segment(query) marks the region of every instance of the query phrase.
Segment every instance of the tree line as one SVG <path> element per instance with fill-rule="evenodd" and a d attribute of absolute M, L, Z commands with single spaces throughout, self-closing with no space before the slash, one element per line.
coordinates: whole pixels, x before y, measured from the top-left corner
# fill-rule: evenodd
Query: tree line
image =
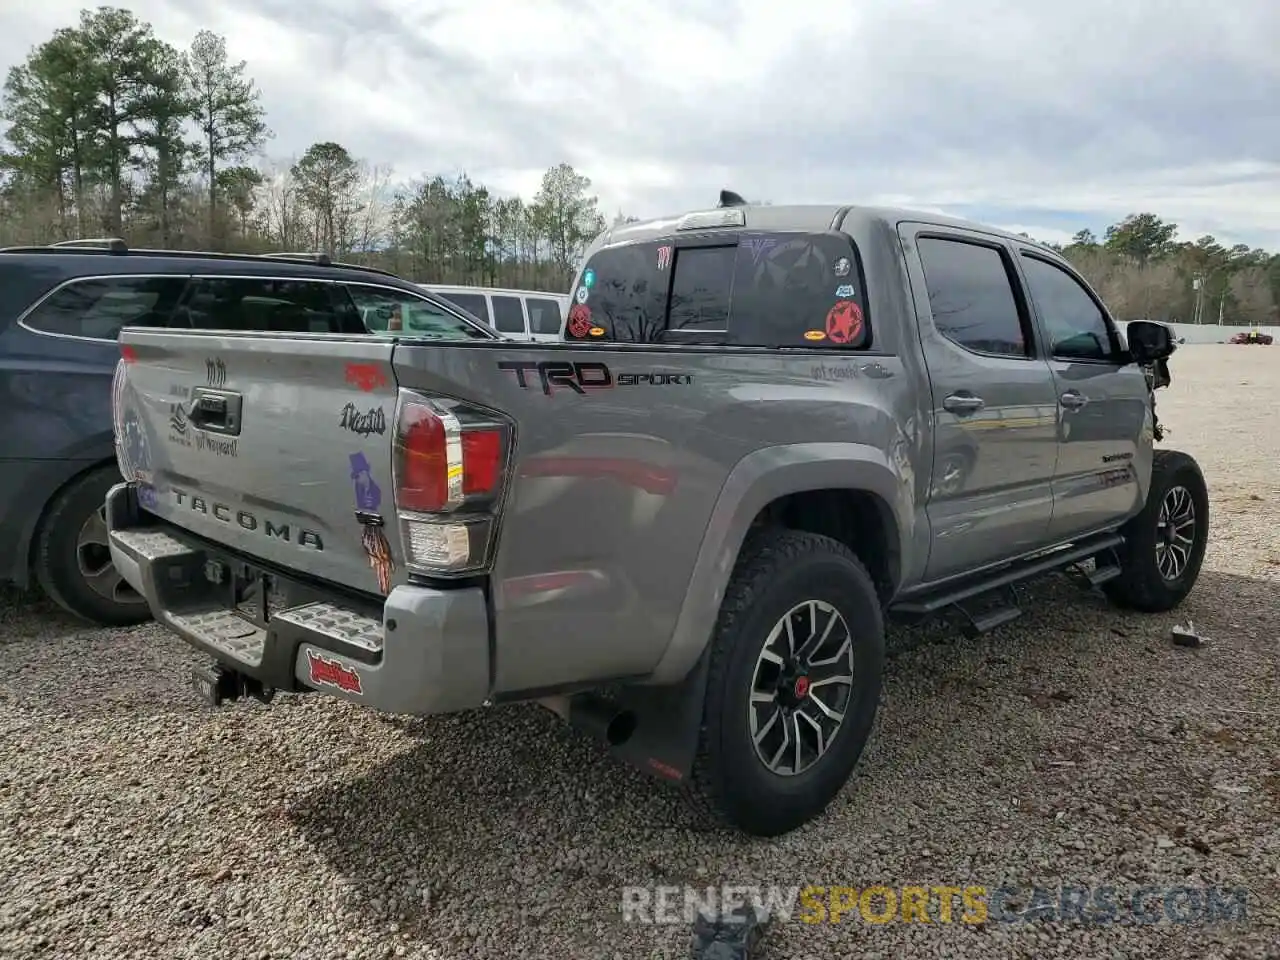
<path fill-rule="evenodd" d="M 586 244 L 607 225 L 589 179 L 564 162 L 547 170 L 534 197 L 502 196 L 466 176 L 431 175 L 396 183 L 389 168 L 331 141 L 317 142 L 289 160 L 267 155 L 272 136 L 261 94 L 244 63 L 230 60 L 224 37 L 203 29 L 181 50 L 155 36 L 152 26 L 126 10 L 106 6 L 82 10 L 77 24 L 60 29 L 7 72 L 0 101 L 0 119 L 7 124 L 0 150 L 0 244 L 41 244 L 84 237 L 118 236 L 135 246 L 256 252 L 309 250 L 388 269 L 418 282 L 483 284 L 564 291 Z M 1049 244 L 1074 262 L 1119 317 L 1257 324 L 1277 322 L 1280 303 L 1280 256 L 1241 245 L 1227 247 L 1211 236 L 1177 243 L 1178 225 L 1141 212 L 1107 228 L 1101 238 L 1083 230 L 1066 245 Z"/>

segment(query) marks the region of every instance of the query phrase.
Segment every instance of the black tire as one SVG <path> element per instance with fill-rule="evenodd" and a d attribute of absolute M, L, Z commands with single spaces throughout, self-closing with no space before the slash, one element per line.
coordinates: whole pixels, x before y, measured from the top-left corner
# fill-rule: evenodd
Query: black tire
<path fill-rule="evenodd" d="M 821 813 L 849 779 L 870 734 L 879 702 L 884 658 L 884 618 L 873 582 L 856 555 L 841 543 L 822 535 L 771 528 L 752 538 L 742 552 L 726 593 L 712 639 L 705 704 L 697 754 L 684 795 L 701 819 L 759 836 L 775 836 L 791 831 Z M 852 648 L 852 682 L 842 722 L 829 739 L 829 747 L 806 769 L 786 775 L 774 772 L 756 752 L 748 712 L 759 657 L 774 626 L 798 605 L 815 600 L 834 608 L 847 626 Z M 800 718 L 792 716 L 793 729 L 800 729 Z"/>
<path fill-rule="evenodd" d="M 36 534 L 33 570 L 37 581 L 50 599 L 77 617 L 102 626 L 130 626 L 152 619 L 146 601 L 115 574 L 106 551 L 103 509 L 107 491 L 121 480 L 117 467 L 105 466 L 90 471 L 72 481 L 55 497 L 42 518 Z M 100 539 L 100 543 L 81 543 L 82 534 Z"/>
<path fill-rule="evenodd" d="M 1209 504 L 1207 488 L 1200 467 L 1192 457 L 1180 451 L 1160 450 L 1155 452 L 1150 488 L 1144 509 L 1120 530 L 1126 541 L 1117 552 L 1121 575 L 1103 584 L 1103 590 L 1110 600 L 1119 606 L 1144 612 L 1164 612 L 1176 608 L 1192 590 L 1198 578 L 1207 545 L 1209 526 Z M 1184 491 L 1194 514 L 1191 518 L 1193 542 L 1187 550 L 1186 560 L 1172 577 L 1161 571 L 1158 548 L 1170 526 L 1161 522 L 1161 511 L 1168 501 L 1171 506 L 1182 497 L 1177 491 Z"/>

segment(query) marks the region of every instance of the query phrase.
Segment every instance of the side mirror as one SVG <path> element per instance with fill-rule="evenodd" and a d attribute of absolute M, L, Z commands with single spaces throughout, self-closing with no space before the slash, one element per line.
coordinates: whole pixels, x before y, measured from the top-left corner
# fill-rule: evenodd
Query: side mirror
<path fill-rule="evenodd" d="M 1129 323 L 1126 328 L 1126 337 L 1131 358 L 1140 365 L 1145 365 L 1168 358 L 1176 350 L 1177 344 L 1171 328 L 1164 324 L 1152 321 L 1136 320 Z"/>

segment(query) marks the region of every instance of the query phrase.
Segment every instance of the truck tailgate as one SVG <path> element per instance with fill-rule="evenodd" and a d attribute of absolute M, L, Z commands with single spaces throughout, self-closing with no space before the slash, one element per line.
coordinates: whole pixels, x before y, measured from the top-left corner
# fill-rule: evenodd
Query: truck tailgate
<path fill-rule="evenodd" d="M 400 554 L 394 523 L 381 523 L 382 510 L 391 511 L 392 424 L 397 390 L 391 363 L 394 341 L 363 336 L 293 334 L 280 336 L 126 329 L 120 336 L 122 360 L 115 385 L 115 415 L 122 473 L 141 482 L 139 501 L 149 511 L 188 530 L 256 558 L 371 593 L 386 594 L 398 576 L 392 557 Z"/>

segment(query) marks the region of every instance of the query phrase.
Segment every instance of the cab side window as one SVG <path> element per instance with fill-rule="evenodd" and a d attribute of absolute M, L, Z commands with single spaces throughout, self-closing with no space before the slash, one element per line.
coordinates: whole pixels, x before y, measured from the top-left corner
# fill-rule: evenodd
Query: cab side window
<path fill-rule="evenodd" d="M 1119 346 L 1111 326 L 1095 300 L 1071 274 L 1046 260 L 1024 253 L 1021 257 L 1030 297 L 1048 337 L 1050 354 L 1056 359 L 1070 360 L 1112 361 L 1118 357 Z"/>
<path fill-rule="evenodd" d="M 1025 359 L 1030 355 L 1024 317 L 1014 290 L 1009 263 L 1001 250 L 993 246 L 965 240 L 922 237 L 917 241 L 934 327 L 942 336 L 970 352 L 991 356 Z"/>

